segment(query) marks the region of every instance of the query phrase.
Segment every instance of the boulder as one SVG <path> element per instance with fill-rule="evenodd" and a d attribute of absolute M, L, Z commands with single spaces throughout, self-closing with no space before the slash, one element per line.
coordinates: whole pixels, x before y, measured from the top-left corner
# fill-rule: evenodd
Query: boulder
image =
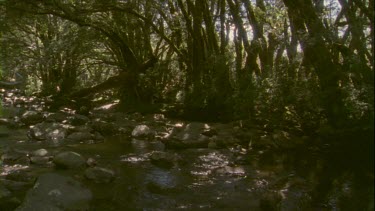
<path fill-rule="evenodd" d="M 93 122 L 92 126 L 94 130 L 105 136 L 114 135 L 119 133 L 120 131 L 120 127 L 113 123 L 109 123 L 105 121 L 97 121 Z"/>
<path fill-rule="evenodd" d="M 38 124 L 37 124 L 29 130 L 29 137 L 33 140 L 40 140 L 45 141 L 48 145 L 53 146 L 59 146 L 63 144 L 66 137 L 68 133 L 68 130 L 62 124 L 56 123 L 43 122 Z"/>
<path fill-rule="evenodd" d="M 165 152 L 159 151 L 154 151 L 149 157 L 152 164 L 161 168 L 165 168 L 168 169 L 172 168 L 177 160 L 177 157 L 173 154 Z"/>
<path fill-rule="evenodd" d="M 71 125 L 76 126 L 84 125 L 90 121 L 90 119 L 86 116 L 79 114 L 75 114 L 72 116 L 68 117 L 68 121 Z"/>
<path fill-rule="evenodd" d="M 155 132 L 150 129 L 147 125 L 140 125 L 136 126 L 133 130 L 131 135 L 136 138 L 152 138 L 154 136 Z"/>
<path fill-rule="evenodd" d="M 68 141 L 69 141 L 77 143 L 93 139 L 93 135 L 91 133 L 87 132 L 75 132 L 71 134 L 66 138 L 67 140 Z"/>
<path fill-rule="evenodd" d="M 88 158 L 86 162 L 87 166 L 92 167 L 96 166 L 98 162 L 97 161 L 96 159 L 89 157 L 91 158 Z"/>
<path fill-rule="evenodd" d="M 0 125 L 4 125 L 7 126 L 12 124 L 12 121 L 10 119 L 4 118 L 0 118 Z"/>
<path fill-rule="evenodd" d="M 5 132 L 0 132 L 0 138 L 8 137 L 11 135 L 9 133 Z"/>
<path fill-rule="evenodd" d="M 89 168 L 85 170 L 85 176 L 87 179 L 92 180 L 97 183 L 108 183 L 112 181 L 115 177 L 115 173 L 111 170 L 105 168 L 97 167 L 92 167 L 94 168 Z"/>
<path fill-rule="evenodd" d="M 34 151 L 30 154 L 33 156 L 38 156 L 42 157 L 47 155 L 48 153 L 49 152 L 45 149 L 39 149 Z"/>
<path fill-rule="evenodd" d="M 17 170 L 9 172 L 5 177 L 5 179 L 14 181 L 19 182 L 23 182 L 32 184 L 34 183 L 36 179 L 35 175 L 34 175 L 26 169 L 20 169 L 22 170 Z"/>
<path fill-rule="evenodd" d="M 35 111 L 27 111 L 21 116 L 20 121 L 26 125 L 30 125 L 42 122 L 44 118 L 42 113 Z"/>
<path fill-rule="evenodd" d="M 33 183 L 27 182 L 17 181 L 5 179 L 0 179 L 0 184 L 2 184 L 9 190 L 13 192 L 21 192 L 25 191 L 32 186 Z"/>
<path fill-rule="evenodd" d="M 37 156 L 33 156 L 29 158 L 31 159 L 30 160 L 32 164 L 41 165 L 45 165 L 50 164 L 51 158 L 46 156 L 46 157 Z"/>
<path fill-rule="evenodd" d="M 50 164 L 51 158 L 50 156 L 46 156 L 48 155 L 48 151 L 45 149 L 39 149 L 30 153 L 30 160 L 32 164 L 41 165 L 43 165 Z"/>
<path fill-rule="evenodd" d="M 0 200 L 7 197 L 11 196 L 11 192 L 4 186 L 1 184 L 0 185 Z"/>
<path fill-rule="evenodd" d="M 92 194 L 90 190 L 84 187 L 77 181 L 69 177 L 64 176 L 54 173 L 48 173 L 46 174 L 40 175 L 33 188 L 28 191 L 23 202 L 16 210 L 20 211 L 33 210 L 43 211 L 60 210 L 89 210 L 89 204 L 92 198 Z"/>
<path fill-rule="evenodd" d="M 185 126 L 181 127 L 174 127 L 171 132 L 170 135 L 166 136 L 163 142 L 166 146 L 168 148 L 180 149 L 193 148 L 207 148 L 210 141 L 209 137 L 203 134 L 209 127 L 207 124 L 203 123 L 190 123 Z"/>
<path fill-rule="evenodd" d="M 11 165 L 18 164 L 28 165 L 30 161 L 27 155 L 27 153 L 21 152 L 13 149 L 9 149 L 1 155 L 1 161 L 3 164 L 7 164 Z"/>
<path fill-rule="evenodd" d="M 46 119 L 47 122 L 62 122 L 68 118 L 69 114 L 61 112 L 56 112 L 58 113 L 52 113 L 47 116 Z"/>
<path fill-rule="evenodd" d="M 66 152 L 62 152 L 56 155 L 53 159 L 53 164 L 54 162 L 56 166 L 60 168 L 71 168 L 69 169 L 83 168 L 86 164 L 86 162 L 84 158 L 79 154 L 75 152 L 68 151 Z"/>

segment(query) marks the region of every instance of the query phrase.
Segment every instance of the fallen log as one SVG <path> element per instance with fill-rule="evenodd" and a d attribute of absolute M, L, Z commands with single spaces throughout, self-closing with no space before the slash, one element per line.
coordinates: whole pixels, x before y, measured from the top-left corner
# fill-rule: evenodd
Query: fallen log
<path fill-rule="evenodd" d="M 154 66 L 157 61 L 157 57 L 153 57 L 147 61 L 136 70 L 126 71 L 120 73 L 119 75 L 108 78 L 107 80 L 95 86 L 81 89 L 70 94 L 70 97 L 75 98 L 79 98 L 87 96 L 91 94 L 99 93 L 105 91 L 109 89 L 124 87 L 129 89 L 133 88 L 137 85 L 138 81 L 138 76 L 140 73 L 144 73 L 149 68 Z"/>

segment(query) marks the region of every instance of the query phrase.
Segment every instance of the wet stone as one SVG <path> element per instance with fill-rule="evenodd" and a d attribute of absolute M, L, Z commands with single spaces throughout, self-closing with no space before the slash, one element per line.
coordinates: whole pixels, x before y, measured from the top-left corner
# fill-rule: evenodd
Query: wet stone
<path fill-rule="evenodd" d="M 44 118 L 42 113 L 35 111 L 26 111 L 21 117 L 20 119 L 22 123 L 27 124 L 25 125 L 30 125 L 38 123 L 43 121 L 43 117 Z"/>
<path fill-rule="evenodd" d="M 67 118 L 69 114 L 63 113 L 64 112 L 59 112 L 57 113 L 52 113 L 47 116 L 46 119 L 47 122 L 62 122 L 67 119 Z"/>
<path fill-rule="evenodd" d="M 29 160 L 26 153 L 19 152 L 15 150 L 11 149 L 1 155 L 1 159 L 2 163 L 7 164 L 13 165 L 14 164 L 21 164 L 28 165 L 30 161 Z"/>
<path fill-rule="evenodd" d="M 32 174 L 26 170 L 16 170 L 18 171 L 9 172 L 11 173 L 7 174 L 5 178 L 8 180 L 16 181 L 20 182 L 33 183 L 35 181 L 36 177 Z"/>
<path fill-rule="evenodd" d="M 0 196 L 1 203 L 0 204 L 0 210 L 14 210 L 21 204 L 21 200 L 16 197 L 8 197 L 2 200 Z"/>
<path fill-rule="evenodd" d="M 96 159 L 89 157 L 91 158 L 88 158 L 86 162 L 87 166 L 92 167 L 96 166 L 97 164 L 97 160 Z"/>
<path fill-rule="evenodd" d="M 34 156 L 38 156 L 42 157 L 47 155 L 48 153 L 49 152 L 45 149 L 39 149 L 34 151 L 30 154 Z"/>
<path fill-rule="evenodd" d="M 84 158 L 79 154 L 75 152 L 67 151 L 69 152 L 63 152 L 56 155 L 53 159 L 53 164 L 54 162 L 56 166 L 60 168 L 68 168 L 72 169 L 81 168 L 85 166 L 86 162 Z"/>
<path fill-rule="evenodd" d="M 54 173 L 47 173 L 39 177 L 33 188 L 29 190 L 21 206 L 16 209 L 17 211 L 24 210 L 22 211 L 31 210 L 89 210 L 89 204 L 92 198 L 92 194 L 91 191 L 82 186 L 79 182 L 69 177 L 64 176 Z"/>
<path fill-rule="evenodd" d="M 147 125 L 139 125 L 135 127 L 132 132 L 132 136 L 136 138 L 152 138 L 154 136 L 155 132 L 150 129 Z"/>
<path fill-rule="evenodd" d="M 7 126 L 13 123 L 12 122 L 10 119 L 4 118 L 0 118 L 0 125 L 3 125 Z"/>
<path fill-rule="evenodd" d="M 9 190 L 15 192 L 21 191 L 25 191 L 26 190 L 32 186 L 32 183 L 19 181 L 15 181 L 6 179 L 1 179 L 0 182 L 1 183 Z"/>
<path fill-rule="evenodd" d="M 78 114 L 76 114 L 74 115 L 69 117 L 68 120 L 69 123 L 74 126 L 78 126 L 83 125 L 89 122 L 91 120 L 86 116 Z"/>
<path fill-rule="evenodd" d="M 120 127 L 119 127 L 113 123 L 109 123 L 104 121 L 96 121 L 92 123 L 92 126 L 94 130 L 105 136 L 114 135 L 120 133 Z"/>
<path fill-rule="evenodd" d="M 11 196 L 11 192 L 4 186 L 1 184 L 0 185 L 0 200 L 7 197 Z"/>
<path fill-rule="evenodd" d="M 115 176 L 115 173 L 111 170 L 105 168 L 97 167 L 92 167 L 94 168 L 89 168 L 85 170 L 85 177 L 88 179 L 93 181 L 97 183 L 107 183 L 112 182 Z"/>
<path fill-rule="evenodd" d="M 0 132 L 0 138 L 8 137 L 11 135 L 8 133 L 4 132 Z"/>
<path fill-rule="evenodd" d="M 30 157 L 30 160 L 32 164 L 40 165 L 44 165 L 49 164 L 49 163 L 51 160 L 51 158 L 49 157 L 31 156 L 33 157 Z"/>
<path fill-rule="evenodd" d="M 44 140 L 48 145 L 53 146 L 59 146 L 63 144 L 68 132 L 64 125 L 57 123 L 52 123 L 45 122 L 37 124 L 34 127 L 30 128 L 29 133 L 29 137 L 33 140 Z"/>
<path fill-rule="evenodd" d="M 68 141 L 75 142 L 80 142 L 88 140 L 91 140 L 93 137 L 91 133 L 87 132 L 75 132 L 71 134 L 66 138 Z"/>
<path fill-rule="evenodd" d="M 150 162 L 154 165 L 163 168 L 169 169 L 173 167 L 177 159 L 175 155 L 170 153 L 159 151 L 154 151 L 150 156 Z"/>

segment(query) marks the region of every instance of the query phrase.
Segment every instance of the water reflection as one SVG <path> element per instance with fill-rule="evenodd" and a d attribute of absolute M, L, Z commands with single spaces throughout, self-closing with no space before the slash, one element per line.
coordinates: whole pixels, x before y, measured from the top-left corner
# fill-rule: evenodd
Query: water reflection
<path fill-rule="evenodd" d="M 326 206 L 333 210 L 339 207 L 348 207 L 355 211 L 355 205 L 362 208 L 367 207 L 369 211 L 374 206 L 368 198 L 374 195 L 374 188 L 367 184 L 373 184 L 373 174 L 361 177 L 344 169 L 353 167 L 343 155 L 328 157 L 333 162 L 328 164 L 315 149 L 304 148 L 291 151 L 266 150 L 260 151 L 250 151 L 239 149 L 191 149 L 166 152 L 176 154 L 181 158 L 169 169 L 159 168 L 151 163 L 149 158 L 151 151 L 166 151 L 163 144 L 157 141 L 139 140 L 120 135 L 107 138 L 103 143 L 88 145 L 78 145 L 61 147 L 57 150 L 71 150 L 82 154 L 85 158 L 94 157 L 98 162 L 99 166 L 115 170 L 117 177 L 113 183 L 103 185 L 91 183 L 82 179 L 82 175 L 75 173 L 93 192 L 95 197 L 92 204 L 93 210 L 155 210 L 155 208 L 162 210 L 187 209 L 191 210 L 200 209 L 225 210 L 258 210 L 262 207 L 283 210 L 302 210 L 306 208 L 311 209 L 312 193 L 315 187 L 319 182 L 322 189 L 327 189 L 328 202 L 321 201 Z M 31 151 L 40 146 L 27 143 L 26 130 L 11 130 L 0 126 L 0 133 L 7 133 L 11 136 L 6 138 L 0 136 L 0 147 L 13 146 Z M 1 176 L 16 170 L 21 170 L 28 166 L 3 166 Z M 11 115 L 14 110 L 3 109 L 0 114 L 4 116 Z M 360 201 L 369 203 L 365 205 L 360 205 Z M 326 181 L 321 179 L 327 177 Z"/>

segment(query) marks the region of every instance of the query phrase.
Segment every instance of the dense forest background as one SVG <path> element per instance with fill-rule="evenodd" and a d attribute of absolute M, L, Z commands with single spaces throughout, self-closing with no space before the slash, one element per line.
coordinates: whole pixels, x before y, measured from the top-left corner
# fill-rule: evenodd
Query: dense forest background
<path fill-rule="evenodd" d="M 253 1 L 248 0 L 176 1 L 78 1 L 22 1 L 2 0 L 1 5 L 1 61 L 2 77 L 6 79 L 22 75 L 28 93 L 39 93 L 45 95 L 76 97 L 86 97 L 101 92 L 119 99 L 122 109 L 145 108 L 139 105 L 179 103 L 185 115 L 215 120 L 242 119 L 260 119 L 276 125 L 290 125 L 301 131 L 314 131 L 323 124 L 335 128 L 356 125 L 373 125 L 373 92 L 374 88 L 373 53 L 374 41 L 373 2 L 360 0 L 335 0 L 291 1 L 287 0 Z"/>

